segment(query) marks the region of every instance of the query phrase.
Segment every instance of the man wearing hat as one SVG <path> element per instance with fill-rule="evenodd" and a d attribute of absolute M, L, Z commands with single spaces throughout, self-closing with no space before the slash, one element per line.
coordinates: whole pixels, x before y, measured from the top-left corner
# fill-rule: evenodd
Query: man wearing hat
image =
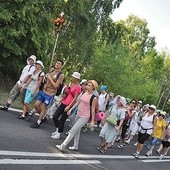
<path fill-rule="evenodd" d="M 8 109 L 10 106 L 16 99 L 20 94 L 22 94 L 24 98 L 25 89 L 24 91 L 24 85 L 28 80 L 34 72 L 35 70 L 35 65 L 34 65 L 36 61 L 36 57 L 35 55 L 31 55 L 27 60 L 27 64 L 23 69 L 19 79 L 12 89 L 7 100 L 6 104 L 4 106 L 0 107 L 0 110 L 8 111 Z"/>

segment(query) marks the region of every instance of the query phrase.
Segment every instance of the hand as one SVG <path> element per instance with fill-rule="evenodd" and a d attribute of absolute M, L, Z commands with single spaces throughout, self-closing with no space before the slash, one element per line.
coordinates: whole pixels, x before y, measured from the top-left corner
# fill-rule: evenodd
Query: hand
<path fill-rule="evenodd" d="M 71 115 L 72 110 L 69 110 L 67 113 L 68 116 Z"/>
<path fill-rule="evenodd" d="M 31 97 L 33 97 L 35 93 L 33 90 L 31 93 Z"/>
<path fill-rule="evenodd" d="M 118 131 L 119 133 L 119 127 L 117 126 L 115 128 L 117 133 Z"/>
<path fill-rule="evenodd" d="M 90 124 L 90 128 L 94 128 L 94 122 L 91 122 Z"/>
<path fill-rule="evenodd" d="M 46 76 L 49 80 L 51 77 L 49 73 L 47 73 Z"/>
<path fill-rule="evenodd" d="M 64 109 L 65 113 L 66 111 L 67 113 L 70 108 L 70 106 L 68 106 Z"/>

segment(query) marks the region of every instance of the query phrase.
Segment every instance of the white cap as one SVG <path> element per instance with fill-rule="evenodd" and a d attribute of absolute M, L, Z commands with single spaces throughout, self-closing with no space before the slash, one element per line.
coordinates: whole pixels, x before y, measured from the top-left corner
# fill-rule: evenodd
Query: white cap
<path fill-rule="evenodd" d="M 86 79 L 82 79 L 80 83 L 81 85 L 87 82 L 87 80 Z"/>
<path fill-rule="evenodd" d="M 75 79 L 80 79 L 80 73 L 78 72 L 74 72 L 72 75 L 72 77 L 77 78 Z"/>
<path fill-rule="evenodd" d="M 43 62 L 39 60 L 38 60 L 34 63 L 37 64 L 41 65 L 42 68 L 44 68 Z"/>
<path fill-rule="evenodd" d="M 28 59 L 28 60 L 31 59 L 34 61 L 35 64 L 36 60 L 36 56 L 35 55 L 31 55 Z"/>

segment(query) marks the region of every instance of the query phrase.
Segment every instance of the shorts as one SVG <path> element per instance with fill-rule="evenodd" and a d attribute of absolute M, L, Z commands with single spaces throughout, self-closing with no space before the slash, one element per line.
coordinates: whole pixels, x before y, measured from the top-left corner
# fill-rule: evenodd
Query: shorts
<path fill-rule="evenodd" d="M 54 96 L 49 95 L 45 93 L 43 92 L 45 91 L 41 91 L 37 99 L 39 101 L 40 101 L 46 105 L 46 107 L 51 103 L 54 97 Z"/>
<path fill-rule="evenodd" d="M 156 138 L 152 138 L 151 142 L 151 146 L 155 146 L 160 140 L 161 139 Z"/>
<path fill-rule="evenodd" d="M 26 90 L 25 96 L 24 103 L 28 104 L 35 98 L 38 93 L 39 92 L 35 92 L 33 97 L 32 95 L 31 97 L 31 93 L 33 93 L 29 90 Z"/>
<path fill-rule="evenodd" d="M 143 133 L 139 132 L 138 135 L 138 143 L 143 144 L 144 144 L 144 142 L 151 136 L 149 134 L 145 133 Z"/>
<path fill-rule="evenodd" d="M 170 142 L 168 141 L 162 141 L 162 143 L 163 147 L 167 148 L 170 147 Z"/>

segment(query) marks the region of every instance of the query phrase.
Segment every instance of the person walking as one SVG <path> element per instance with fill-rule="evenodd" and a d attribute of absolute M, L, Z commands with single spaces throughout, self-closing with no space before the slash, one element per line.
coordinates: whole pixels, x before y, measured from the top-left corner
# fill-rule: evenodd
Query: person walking
<path fill-rule="evenodd" d="M 56 131 L 51 134 L 51 138 L 54 139 L 59 139 L 61 134 L 64 130 L 64 126 L 65 122 L 68 117 L 67 112 L 75 103 L 79 94 L 81 93 L 81 87 L 79 83 L 80 77 L 80 73 L 78 72 L 74 72 L 71 77 L 71 83 L 66 87 L 64 91 L 65 95 L 65 97 L 61 100 L 60 105 L 57 109 L 53 116 L 53 120 L 55 125 Z"/>
<path fill-rule="evenodd" d="M 33 74 L 29 79 L 27 83 L 25 84 L 26 88 L 26 90 L 24 102 L 23 113 L 21 113 L 16 117 L 19 119 L 25 119 L 25 117 L 29 112 L 30 110 L 29 105 L 32 100 L 36 97 L 39 91 L 39 89 L 45 75 L 45 74 L 42 70 L 44 67 L 43 62 L 39 60 L 37 60 L 35 64 L 35 70 Z"/>
<path fill-rule="evenodd" d="M 23 69 L 19 79 L 14 86 L 10 92 L 9 96 L 5 105 L 1 107 L 0 106 L 0 110 L 7 111 L 8 111 L 9 108 L 12 104 L 17 98 L 20 95 L 22 95 L 22 99 L 24 99 L 25 90 L 24 88 L 25 84 L 28 80 L 33 74 L 35 70 L 35 66 L 34 65 L 36 60 L 36 56 L 35 55 L 31 55 L 27 60 L 27 64 Z"/>
<path fill-rule="evenodd" d="M 34 105 L 35 108 L 38 112 L 39 113 L 39 117 L 37 121 L 30 126 L 32 128 L 37 128 L 41 125 L 42 121 L 45 116 L 46 112 L 46 110 L 48 106 L 53 99 L 53 98 L 61 84 L 63 83 L 64 79 L 64 75 L 61 71 L 63 65 L 63 61 L 61 60 L 57 60 L 55 67 L 53 71 L 47 74 L 47 80 L 44 86 L 44 88 L 40 93 Z M 31 116 L 33 115 L 33 112 L 32 112 L 28 115 Z"/>
<path fill-rule="evenodd" d="M 70 147 L 69 146 L 69 150 L 78 150 L 79 145 L 79 141 L 81 129 L 89 120 L 90 116 L 91 118 L 91 128 L 94 128 L 94 123 L 95 109 L 97 105 L 97 98 L 93 95 L 94 91 L 98 86 L 97 82 L 94 80 L 89 80 L 86 87 L 87 91 L 81 95 L 79 99 L 75 104 L 67 113 L 67 115 L 70 115 L 73 109 L 75 108 L 79 105 L 76 117 L 76 120 L 74 125 L 69 132 L 68 136 L 66 138 L 62 143 L 61 145 L 56 145 L 57 148 L 62 151 L 69 143 L 73 138 L 74 136 L 74 145 Z M 93 96 L 94 96 L 92 100 L 91 102 L 92 95 Z M 92 102 L 92 105 L 89 103 Z"/>
<path fill-rule="evenodd" d="M 113 106 L 106 112 L 107 115 L 111 115 L 111 116 L 116 118 L 117 120 L 117 125 L 113 125 L 108 123 L 106 117 L 106 121 L 100 132 L 99 136 L 100 138 L 100 144 L 97 148 L 100 152 L 105 153 L 108 147 L 113 140 L 116 139 L 117 133 L 119 133 L 119 131 L 123 123 L 125 117 L 125 113 L 126 99 L 123 97 L 118 95 L 118 96 L 115 97 Z"/>
<path fill-rule="evenodd" d="M 156 121 L 155 116 L 156 106 L 152 105 L 151 105 L 150 104 L 148 112 L 142 117 L 141 123 L 138 135 L 138 140 L 137 144 L 136 151 L 133 155 L 136 159 L 138 159 L 141 151 L 142 151 L 144 143 L 144 142 L 148 140 L 155 128 Z"/>

